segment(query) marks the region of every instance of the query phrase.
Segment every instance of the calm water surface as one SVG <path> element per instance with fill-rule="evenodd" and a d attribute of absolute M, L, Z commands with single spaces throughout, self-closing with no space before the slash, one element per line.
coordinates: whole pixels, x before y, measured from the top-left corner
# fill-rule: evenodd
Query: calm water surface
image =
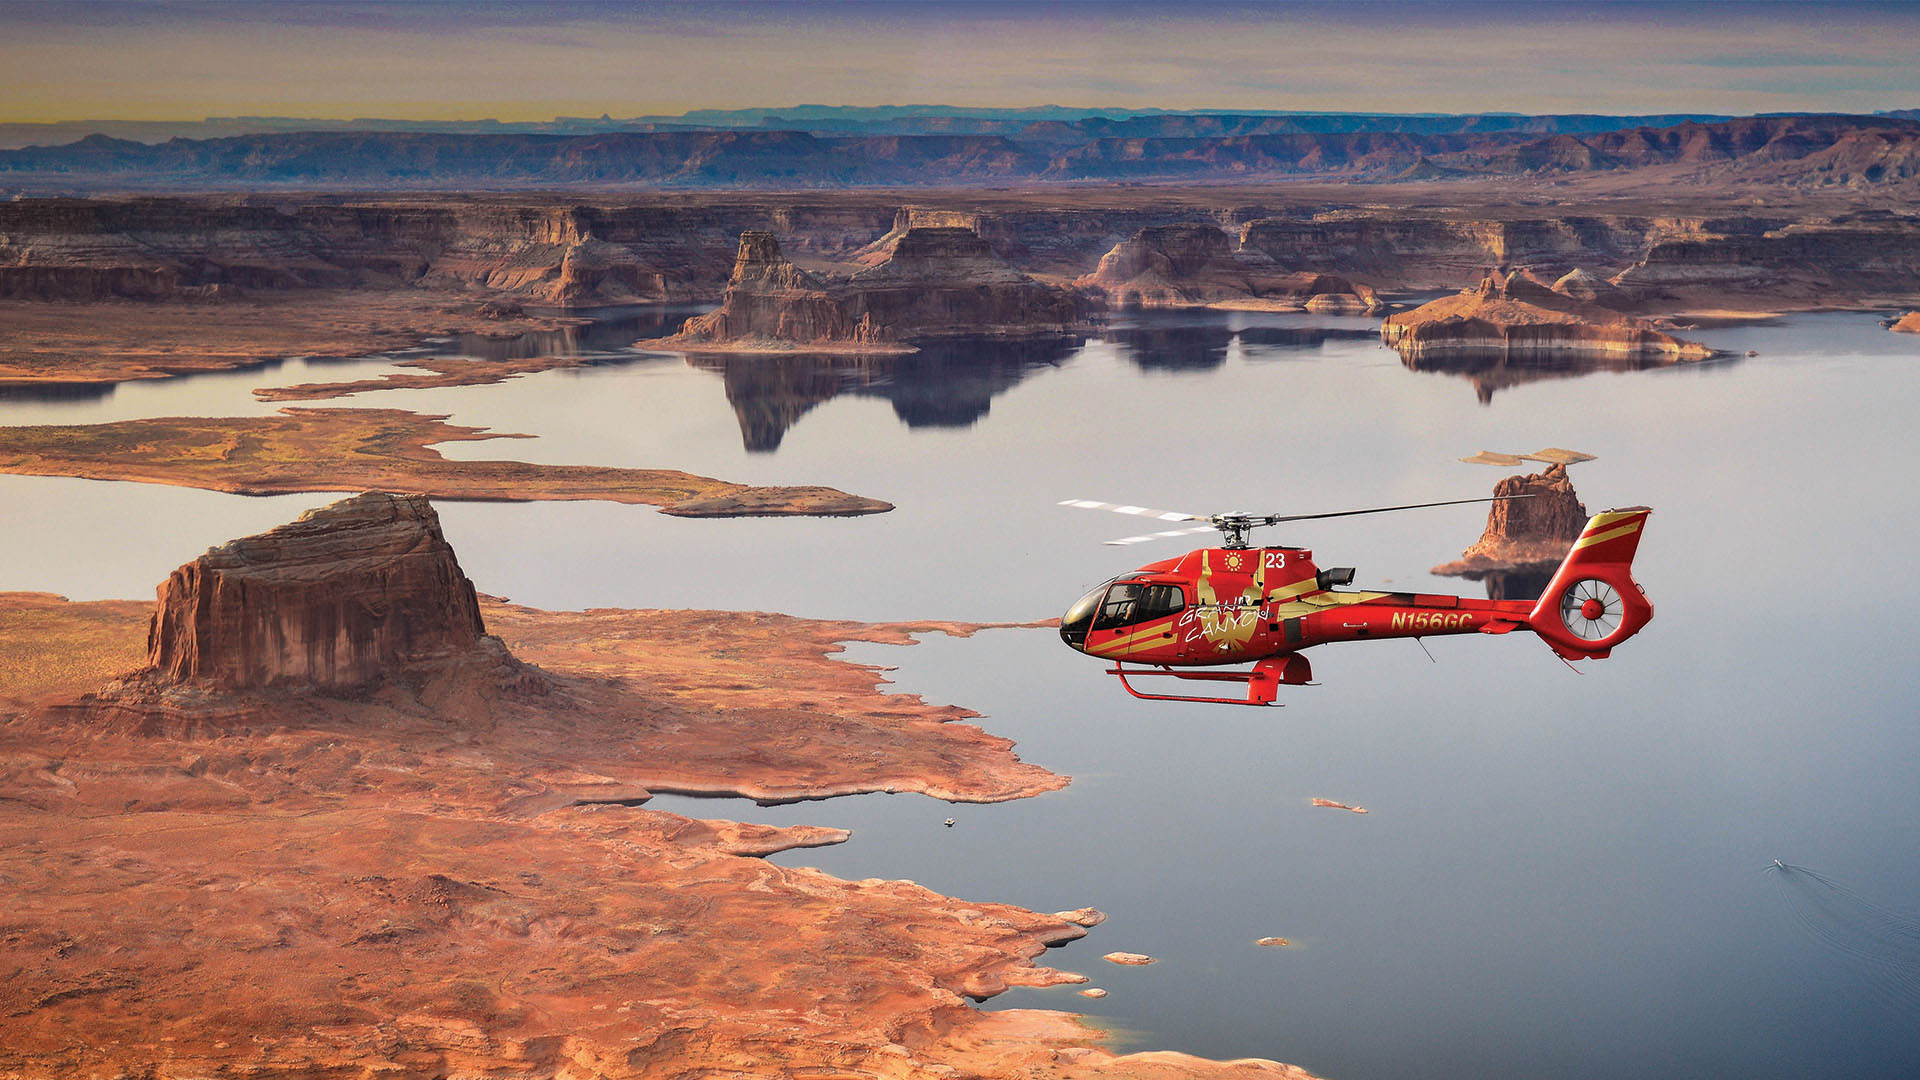
<path fill-rule="evenodd" d="M 1048 958 L 1113 992 L 1098 1002 L 1061 990 L 1011 992 L 988 1007 L 1057 1007 L 1098 1014 L 1131 1044 L 1294 1061 L 1329 1077 L 1910 1076 L 1920 1072 L 1920 938 L 1902 917 L 1920 912 L 1920 681 L 1913 662 L 1920 573 L 1907 549 L 1920 515 L 1913 416 L 1920 415 L 1920 344 L 1862 315 L 1819 315 L 1695 335 L 1750 359 L 1636 372 L 1412 372 L 1376 343 L 1370 319 L 1221 315 L 1136 319 L 1087 342 L 948 346 L 899 361 L 686 362 L 621 349 L 658 317 L 633 314 L 569 342 L 436 342 L 443 351 L 580 348 L 620 362 L 482 387 L 359 395 L 339 405 L 413 408 L 539 439 L 448 445 L 447 456 L 670 467 L 752 483 L 823 483 L 898 503 L 893 514 L 854 520 L 685 521 L 607 504 L 440 504 L 447 531 L 478 588 L 538 606 L 712 606 L 846 618 L 1024 620 L 1055 615 L 1095 581 L 1167 553 L 1098 543 L 1134 531 L 1131 519 L 1055 508 L 1062 497 L 1123 500 L 1182 509 L 1304 512 L 1482 494 L 1502 472 L 1457 463 L 1473 451 L 1571 447 L 1600 455 L 1573 473 L 1590 509 L 1645 502 L 1657 509 L 1635 568 L 1658 613 L 1638 639 L 1576 675 L 1531 637 L 1478 638 L 1366 643 L 1315 651 L 1317 687 L 1286 690 L 1283 710 L 1135 702 L 1046 630 L 849 649 L 857 661 L 894 667 L 895 689 L 980 708 L 1028 759 L 1075 778 L 1066 791 L 1006 805 L 957 807 L 916 796 L 873 796 L 786 807 L 662 798 L 654 806 L 757 820 L 850 826 L 852 843 L 777 857 L 855 877 L 908 877 L 947 893 L 1047 910 L 1093 904 L 1111 921 Z M 332 496 L 251 499 L 143 485 L 0 476 L 0 585 L 87 597 L 140 596 L 204 546 L 278 523 Z M 1477 537 L 1484 512 L 1469 506 L 1303 526 L 1272 538 L 1316 548 L 1323 565 L 1357 565 L 1357 584 L 1475 591 L 1425 574 Z M 124 387 L 95 400 L 0 400 L 4 423 L 79 423 L 137 415 L 257 413 L 252 386 L 364 377 L 389 362 L 370 360 Z M 1773 859 L 1818 869 L 1867 903 L 1783 886 Z M 1098 957 L 1116 948 L 1160 957 L 1151 968 L 1116 968 Z M 1370 808 L 1367 816 L 1309 807 L 1316 795 Z"/>

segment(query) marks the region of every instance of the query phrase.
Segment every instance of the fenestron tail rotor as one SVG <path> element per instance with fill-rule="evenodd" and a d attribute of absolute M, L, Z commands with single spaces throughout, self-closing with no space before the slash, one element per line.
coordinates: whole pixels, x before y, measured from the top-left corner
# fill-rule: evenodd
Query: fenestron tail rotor
<path fill-rule="evenodd" d="M 1624 602 L 1613 586 L 1596 578 L 1585 578 L 1572 583 L 1562 593 L 1559 608 L 1562 623 L 1570 633 L 1584 642 L 1595 643 L 1609 639 L 1620 628 L 1624 615 Z"/>
<path fill-rule="evenodd" d="M 1530 494 L 1439 501 L 1310 514 L 1278 514 L 1252 515 L 1239 512 L 1205 515 L 1089 500 L 1074 499 L 1062 500 L 1059 505 L 1085 509 L 1104 510 L 1168 522 L 1203 521 L 1207 524 L 1139 535 L 1106 541 L 1107 545 L 1129 545 L 1161 539 L 1174 538 L 1217 530 L 1221 533 L 1226 548 L 1245 548 L 1249 546 L 1249 534 L 1253 528 L 1287 522 L 1335 518 L 1431 507 L 1495 502 L 1535 497 Z"/>

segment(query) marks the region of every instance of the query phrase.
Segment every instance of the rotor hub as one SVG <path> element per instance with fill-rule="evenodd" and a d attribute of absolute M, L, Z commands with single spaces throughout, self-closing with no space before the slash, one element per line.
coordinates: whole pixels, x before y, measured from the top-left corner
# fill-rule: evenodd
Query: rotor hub
<path fill-rule="evenodd" d="M 1606 606 L 1600 599 L 1590 598 L 1584 601 L 1581 606 L 1581 616 L 1590 621 L 1598 620 L 1606 611 Z"/>
<path fill-rule="evenodd" d="M 1262 523 L 1247 515 L 1235 514 L 1231 515 L 1216 515 L 1208 520 L 1221 532 L 1223 539 L 1223 547 L 1229 549 L 1246 549 L 1250 547 L 1250 532 L 1253 527 Z"/>

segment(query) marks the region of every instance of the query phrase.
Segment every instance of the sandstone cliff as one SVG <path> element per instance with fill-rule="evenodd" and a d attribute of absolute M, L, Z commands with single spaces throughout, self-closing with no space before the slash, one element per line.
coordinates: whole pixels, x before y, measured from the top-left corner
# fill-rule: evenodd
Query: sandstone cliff
<path fill-rule="evenodd" d="M 290 685 L 310 686 L 329 693 L 352 693 L 404 675 L 416 664 L 473 650 L 486 635 L 475 592 L 440 530 L 437 516 L 425 497 L 368 492 L 304 514 L 293 523 L 217 547 L 173 572 L 160 588 L 148 640 L 148 665 L 155 685 L 189 684 L 226 691 Z"/>
<path fill-rule="evenodd" d="M 1644 300 L 1723 307 L 1741 294 L 1763 296 L 1776 305 L 1805 306 L 1819 296 L 1842 295 L 1859 299 L 1894 298 L 1909 300 L 1920 273 L 1920 215 L 1882 210 L 1863 211 L 1782 222 L 1761 232 L 1712 221 L 1696 231 L 1654 239 L 1641 259 L 1614 278 L 1615 282 Z"/>
<path fill-rule="evenodd" d="M 1628 310 L 1633 304 L 1632 294 L 1607 280 L 1594 275 L 1583 269 L 1575 268 L 1556 280 L 1551 287 L 1553 291 L 1574 300 L 1614 310 Z"/>
<path fill-rule="evenodd" d="M 669 341 L 678 340 L 690 347 L 696 344 L 775 350 L 796 344 L 833 342 L 851 345 L 875 346 L 888 340 L 871 321 L 856 321 L 822 279 L 794 265 L 783 255 L 772 233 L 751 230 L 740 235 L 738 254 L 720 308 L 690 320 Z"/>
<path fill-rule="evenodd" d="M 1920 311 L 1912 311 L 1890 324 L 1889 329 L 1898 332 L 1920 333 Z"/>
<path fill-rule="evenodd" d="M 1659 331 L 1649 323 L 1564 295 L 1522 271 L 1490 274 L 1475 289 L 1428 303 L 1413 311 L 1391 315 L 1381 325 L 1382 340 L 1410 361 L 1429 356 L 1456 354 L 1490 354 L 1502 356 L 1551 356 L 1557 354 L 1586 354 L 1650 356 L 1671 360 L 1704 359 L 1712 354 L 1708 348 Z"/>
<path fill-rule="evenodd" d="M 1241 246 L 1222 229 L 1205 223 L 1146 227 L 1108 251 L 1094 272 L 1079 279 L 1075 284 L 1105 296 L 1109 304 L 1121 307 L 1255 306 L 1274 310 L 1299 309 L 1329 313 L 1366 313 L 1381 309 L 1373 290 L 1337 275 L 1311 272 L 1286 273 L 1267 252 Z"/>
<path fill-rule="evenodd" d="M 1460 560 L 1432 568 L 1433 574 L 1477 579 L 1498 571 L 1544 571 L 1560 564 L 1590 518 L 1576 493 L 1564 464 L 1553 464 L 1540 473 L 1507 477 L 1496 484 L 1492 495 L 1508 499 L 1490 505 L 1486 527 L 1480 539 L 1464 551 Z"/>
<path fill-rule="evenodd" d="M 756 231 L 742 233 L 737 260 L 720 308 L 688 321 L 676 335 L 642 344 L 698 352 L 909 352 L 911 339 L 962 336 L 1012 336 L 1066 332 L 1086 323 L 1086 304 L 1077 294 L 1038 282 L 999 259 L 975 231 L 958 226 L 914 226 L 898 231 L 883 260 L 844 279 L 827 279 L 805 272 L 785 258 L 771 233 Z"/>
<path fill-rule="evenodd" d="M 347 204 L 318 196 L 274 205 L 211 198 L 53 199 L 0 202 L 0 296 L 34 299 L 129 299 L 218 298 L 238 293 L 326 288 L 389 289 L 413 286 L 509 295 L 544 304 L 580 307 L 712 299 L 727 279 L 734 239 L 742 230 L 777 228 L 833 255 L 857 248 L 885 229 L 893 208 L 885 204 L 825 206 L 805 202 L 700 204 L 660 201 L 587 205 L 547 198 L 518 200 L 467 197 L 432 200 L 393 198 Z"/>
<path fill-rule="evenodd" d="M 1210 224 L 1180 224 L 1145 228 L 1105 253 L 1095 271 L 1077 280 L 1079 285 L 1103 293 L 1110 304 L 1121 307 L 1172 307 L 1205 305 L 1213 302 L 1257 296 L 1282 272 L 1265 253 L 1236 251 L 1234 242 L 1224 231 Z"/>
<path fill-rule="evenodd" d="M 726 285 L 741 232 L 775 232 L 789 255 L 869 267 L 885 262 L 908 229 L 933 226 L 970 228 L 1000 258 L 1029 273 L 1074 279 L 1147 228 L 1220 224 L 1238 258 L 1397 288 L 1453 288 L 1491 264 L 1524 264 L 1558 275 L 1577 268 L 1630 268 L 1617 279 L 1642 309 L 1675 299 L 1777 309 L 1867 296 L 1911 306 L 1920 220 L 1906 211 L 1834 213 L 1828 202 L 1771 203 L 1764 212 L 1709 194 L 1685 202 L 1693 211 L 1627 212 L 1611 201 L 1558 206 L 1393 204 L 1331 208 L 1308 196 L 1264 191 L 1242 204 L 1216 187 L 1165 194 L 1116 189 L 1089 200 L 977 194 L 953 197 L 947 205 L 902 207 L 896 196 L 647 195 L 591 202 L 548 196 L 392 196 L 348 201 L 314 194 L 263 201 L 217 197 L 0 200 L 0 299 L 207 298 L 316 289 L 386 291 L 417 287 L 469 301 L 497 296 L 570 306 L 715 300 Z"/>
<path fill-rule="evenodd" d="M 858 317 L 869 319 L 901 338 L 975 335 L 1014 336 L 1065 332 L 1087 325 L 1086 301 L 1073 292 L 1039 282 L 1011 266 L 992 251 L 985 239 L 968 227 L 915 227 L 900 233 L 884 261 L 853 274 L 844 287 L 848 309 Z"/>

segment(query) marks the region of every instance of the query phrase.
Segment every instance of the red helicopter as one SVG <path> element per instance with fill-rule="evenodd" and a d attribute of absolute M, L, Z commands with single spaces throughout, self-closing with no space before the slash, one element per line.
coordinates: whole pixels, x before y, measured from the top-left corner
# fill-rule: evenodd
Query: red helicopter
<path fill-rule="evenodd" d="M 1111 541 L 1126 544 L 1219 530 L 1223 544 L 1150 564 L 1101 584 L 1069 608 L 1059 625 L 1063 641 L 1078 651 L 1114 662 L 1108 669 L 1135 698 L 1247 705 L 1274 705 L 1278 686 L 1311 684 L 1311 665 L 1302 650 L 1328 642 L 1470 633 L 1500 634 L 1530 629 L 1564 660 L 1603 658 L 1649 622 L 1654 610 L 1629 570 L 1651 509 L 1632 507 L 1594 514 L 1538 600 L 1483 600 L 1447 595 L 1336 589 L 1352 583 L 1353 568 L 1318 569 L 1309 550 L 1282 546 L 1251 547 L 1250 530 L 1279 523 L 1502 500 L 1494 497 L 1305 515 L 1190 514 L 1083 500 L 1065 500 L 1060 505 L 1113 511 L 1171 522 L 1202 521 L 1207 524 Z M 1144 676 L 1169 676 L 1183 680 L 1245 684 L 1246 697 L 1142 693 L 1129 679 Z M 1191 670 L 1252 662 L 1251 671 Z"/>

